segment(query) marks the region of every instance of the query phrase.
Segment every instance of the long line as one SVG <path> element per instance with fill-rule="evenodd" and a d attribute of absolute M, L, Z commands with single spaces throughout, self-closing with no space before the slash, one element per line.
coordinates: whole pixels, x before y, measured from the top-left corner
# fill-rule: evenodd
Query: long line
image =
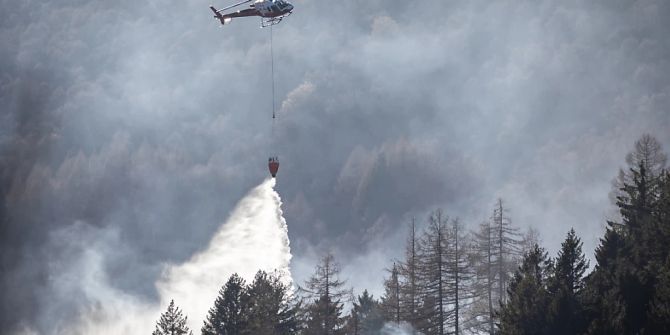
<path fill-rule="evenodd" d="M 275 87 L 274 66 L 273 45 L 273 25 L 270 25 L 270 32 L 271 30 L 270 37 L 271 61 L 271 65 L 272 87 L 272 112 L 273 120 L 275 117 Z"/>

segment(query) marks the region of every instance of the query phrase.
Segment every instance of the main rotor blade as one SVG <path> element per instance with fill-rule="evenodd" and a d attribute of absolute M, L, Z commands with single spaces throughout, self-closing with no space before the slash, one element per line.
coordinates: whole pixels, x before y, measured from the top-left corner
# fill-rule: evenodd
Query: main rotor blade
<path fill-rule="evenodd" d="M 254 1 L 255 0 L 247 0 L 240 2 L 229 6 L 221 9 L 218 9 L 217 12 L 219 12 L 233 8 L 241 5 L 246 3 Z"/>

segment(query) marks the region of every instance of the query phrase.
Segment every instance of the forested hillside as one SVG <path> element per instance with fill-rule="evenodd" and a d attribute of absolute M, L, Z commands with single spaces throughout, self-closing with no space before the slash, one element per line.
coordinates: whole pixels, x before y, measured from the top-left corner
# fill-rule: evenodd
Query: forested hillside
<path fill-rule="evenodd" d="M 403 257 L 388 265 L 388 272 L 383 274 L 384 294 L 376 299 L 366 291 L 354 298 L 346 279 L 340 277 L 340 267 L 332 255 L 325 255 L 308 281 L 293 291 L 283 283 L 278 275 L 259 272 L 249 285 L 236 275 L 230 277 L 219 293 L 201 330 L 202 334 L 393 334 L 401 333 L 434 334 L 670 334 L 670 172 L 665 168 L 666 157 L 657 141 L 646 134 L 636 144 L 634 149 L 626 158 L 626 166 L 614 180 L 614 193 L 620 217 L 607 222 L 607 228 L 595 253 L 596 262 L 591 268 L 582 248 L 582 241 L 573 229 L 568 231 L 557 254 L 550 256 L 540 244 L 537 232 L 533 228 L 522 233 L 508 216 L 503 200 L 499 198 L 491 210 L 490 219 L 467 231 L 463 223 L 438 209 L 429 214 L 424 230 L 413 221 L 409 224 Z M 154 334 L 188 334 L 183 314 L 171 304 L 159 321 Z M 353 307 L 345 312 L 345 304 L 350 302 Z"/>

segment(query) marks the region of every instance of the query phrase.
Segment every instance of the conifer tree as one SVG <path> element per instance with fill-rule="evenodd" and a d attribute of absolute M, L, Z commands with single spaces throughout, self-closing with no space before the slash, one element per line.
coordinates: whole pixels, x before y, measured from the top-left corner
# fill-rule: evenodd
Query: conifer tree
<path fill-rule="evenodd" d="M 584 286 L 584 281 L 583 276 L 588 267 L 588 263 L 582 251 L 582 242 L 576 235 L 574 229 L 571 229 L 562 245 L 555 262 L 555 266 L 553 269 L 553 275 L 549 289 L 551 295 L 550 316 L 551 332 L 555 334 L 575 334 L 582 333 L 585 328 L 582 312 L 583 307 L 579 296 Z"/>
<path fill-rule="evenodd" d="M 521 255 L 527 254 L 536 244 L 539 245 L 541 244 L 540 235 L 539 231 L 534 227 L 530 226 L 527 230 L 523 236 L 521 242 Z"/>
<path fill-rule="evenodd" d="M 421 305 L 420 289 L 419 284 L 419 267 L 420 263 L 419 246 L 419 238 L 416 231 L 416 226 L 414 218 L 411 223 L 409 233 L 405 247 L 404 261 L 399 265 L 399 274 L 401 278 L 400 285 L 400 300 L 399 300 L 401 319 L 408 322 L 415 328 L 419 327 L 420 319 L 418 311 Z"/>
<path fill-rule="evenodd" d="M 367 290 L 364 290 L 363 294 L 358 296 L 358 299 L 353 304 L 350 317 L 348 319 L 347 330 L 347 334 L 354 335 L 376 335 L 380 333 L 384 323 L 384 319 L 380 310 L 379 303 L 375 300 L 373 296 L 369 294 Z"/>
<path fill-rule="evenodd" d="M 345 288 L 346 282 L 339 279 L 340 266 L 336 263 L 333 254 L 327 254 L 316 267 L 315 272 L 305 283 L 305 287 L 300 287 L 300 290 L 305 294 L 308 299 L 312 299 L 312 303 L 308 305 L 306 310 L 307 318 L 305 333 L 310 334 L 327 335 L 342 334 L 344 331 L 343 327 L 344 319 L 342 316 L 343 301 L 352 297 L 351 289 Z"/>
<path fill-rule="evenodd" d="M 647 327 L 647 332 L 661 334 L 670 333 L 670 248 L 667 247 L 670 245 L 670 171 L 664 171 L 659 179 L 658 194 L 658 200 L 655 208 L 653 212 L 653 225 L 650 230 L 650 235 L 654 235 L 649 240 L 650 257 L 652 260 L 650 268 L 656 269 L 655 274 L 654 294 L 649 308 L 648 317 L 649 323 Z M 659 265 L 661 259 L 665 260 L 663 264 Z"/>
<path fill-rule="evenodd" d="M 492 247 L 495 258 L 492 265 L 495 267 L 495 282 L 498 292 L 497 296 L 500 301 L 504 303 L 506 296 L 506 288 L 513 274 L 519 263 L 519 259 L 521 255 L 521 243 L 519 229 L 513 226 L 510 219 L 504 214 L 508 211 L 503 205 L 502 199 L 498 199 L 492 217 L 493 240 Z"/>
<path fill-rule="evenodd" d="M 665 157 L 658 142 L 651 136 L 645 135 L 635 143 L 635 150 L 625 158 L 629 168 L 621 171 L 616 183 L 616 202 L 620 215 L 618 220 L 609 221 L 606 235 L 596 253 L 597 264 L 594 271 L 588 278 L 588 285 L 585 296 L 590 320 L 589 332 L 594 334 L 603 333 L 641 333 L 647 331 L 656 288 L 658 287 L 658 275 L 667 255 L 667 235 L 662 234 L 665 226 L 662 217 L 663 188 Z"/>
<path fill-rule="evenodd" d="M 248 327 L 249 317 L 249 296 L 245 285 L 245 281 L 237 274 L 233 274 L 226 283 L 220 290 L 213 307 L 209 310 L 207 318 L 202 329 L 202 335 L 234 335 L 243 334 Z"/>
<path fill-rule="evenodd" d="M 587 334 L 618 334 L 623 333 L 623 317 L 625 310 L 618 282 L 618 270 L 621 265 L 625 246 L 623 236 L 612 228 L 608 228 L 595 253 L 596 265 L 594 271 L 586 278 L 585 299 L 586 317 L 590 320 Z"/>
<path fill-rule="evenodd" d="M 457 335 L 461 333 L 460 330 L 462 326 L 460 322 L 463 315 L 462 311 L 470 305 L 473 297 L 472 290 L 471 290 L 473 275 L 471 268 L 468 263 L 468 256 L 466 239 L 459 221 L 460 220 L 456 219 L 451 221 L 451 231 L 449 243 L 449 252 L 450 256 L 449 265 L 449 274 L 451 278 L 451 294 L 452 298 L 451 303 L 453 307 L 453 333 Z"/>
<path fill-rule="evenodd" d="M 506 216 L 507 209 L 503 205 L 502 199 L 498 199 L 494 208 L 490 221 L 482 223 L 474 234 L 469 257 L 474 276 L 470 291 L 472 298 L 471 308 L 468 309 L 468 320 L 465 325 L 471 332 L 496 334 L 497 308 L 506 298 L 506 288 L 519 262 L 522 250 L 534 248 L 534 243 L 531 248 L 525 246 L 532 239 L 537 237 L 531 233 L 528 241 L 522 240 L 518 229 L 512 225 L 510 218 Z"/>
<path fill-rule="evenodd" d="M 670 334 L 670 257 L 668 257 L 664 265 L 660 270 L 657 276 L 655 291 L 655 294 L 651 303 L 649 318 L 648 332 L 652 334 Z"/>
<path fill-rule="evenodd" d="M 617 204 L 620 209 L 622 221 L 612 225 L 621 228 L 624 236 L 626 256 L 621 261 L 617 276 L 621 294 L 622 302 L 625 307 L 624 324 L 624 332 L 637 333 L 643 330 L 647 322 L 647 314 L 652 296 L 656 278 L 654 274 L 658 271 L 660 260 L 654 259 L 654 256 L 658 252 L 649 247 L 657 245 L 652 216 L 657 199 L 657 184 L 649 180 L 657 178 L 650 175 L 644 161 L 639 161 L 637 169 L 631 168 L 632 184 L 625 183 L 620 190 L 624 193 L 617 197 Z"/>
<path fill-rule="evenodd" d="M 395 322 L 398 326 L 401 321 L 400 290 L 399 272 L 396 263 L 394 263 L 390 271 L 390 277 L 384 281 L 384 295 L 381 297 L 380 308 L 382 314 L 387 321 Z"/>
<path fill-rule="evenodd" d="M 524 258 L 522 264 L 515 273 L 508 289 L 508 299 L 501 306 L 500 313 L 500 330 L 501 334 L 523 335 L 528 334 L 549 334 L 549 323 L 547 319 L 550 298 L 547 286 L 552 263 L 547 257 L 545 250 L 536 245 Z"/>
<path fill-rule="evenodd" d="M 296 333 L 299 329 L 299 321 L 297 315 L 299 305 L 291 303 L 290 296 L 289 287 L 282 283 L 281 278 L 278 274 L 269 274 L 263 271 L 258 271 L 253 282 L 247 287 L 248 299 L 248 326 L 244 331 L 245 334 L 287 335 Z"/>
<path fill-rule="evenodd" d="M 582 251 L 582 243 L 580 238 L 576 236 L 574 229 L 570 229 L 565 240 L 561 245 L 555 265 L 556 282 L 560 285 L 564 286 L 571 294 L 577 294 L 584 286 L 583 276 L 588 267 L 588 263 Z"/>
<path fill-rule="evenodd" d="M 420 245 L 420 258 L 419 273 L 421 292 L 423 298 L 420 315 L 421 319 L 419 327 L 422 332 L 429 335 L 435 334 L 444 335 L 453 325 L 453 309 L 451 309 L 454 295 L 453 291 L 454 287 L 453 277 L 451 275 L 450 235 L 452 232 L 447 225 L 448 219 L 439 209 L 429 215 L 429 224 L 422 237 Z"/>
<path fill-rule="evenodd" d="M 474 278 L 471 288 L 473 299 L 471 307 L 468 312 L 469 316 L 469 321 L 465 327 L 476 333 L 483 333 L 494 334 L 495 330 L 495 307 L 500 299 L 496 298 L 498 291 L 494 290 L 495 284 L 494 266 L 495 256 L 493 253 L 494 248 L 493 229 L 489 220 L 479 225 L 478 229 L 473 235 L 473 239 L 469 254 L 469 263 L 474 273 Z"/>
<path fill-rule="evenodd" d="M 625 195 L 623 188 L 627 185 L 632 185 L 636 169 L 638 172 L 640 166 L 645 168 L 647 176 L 647 188 L 653 188 L 653 184 L 655 184 L 657 180 L 663 173 L 667 160 L 667 155 L 664 153 L 661 145 L 656 138 L 648 134 L 644 134 L 634 143 L 634 150 L 627 154 L 625 160 L 627 164 L 627 168 L 619 170 L 618 176 L 613 182 L 613 189 L 610 195 L 614 202 L 618 202 L 618 198 Z"/>
<path fill-rule="evenodd" d="M 162 313 L 160 318 L 157 322 L 155 329 L 152 333 L 152 335 L 174 335 L 193 334 L 186 325 L 187 321 L 187 317 L 183 315 L 179 308 L 174 304 L 174 300 L 171 300 L 166 312 Z"/>

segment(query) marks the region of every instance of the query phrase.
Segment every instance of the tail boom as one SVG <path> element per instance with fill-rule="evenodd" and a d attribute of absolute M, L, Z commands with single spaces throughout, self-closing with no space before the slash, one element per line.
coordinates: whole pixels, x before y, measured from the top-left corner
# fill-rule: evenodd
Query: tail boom
<path fill-rule="evenodd" d="M 219 19 L 222 25 L 225 25 L 227 21 L 228 23 L 230 20 L 229 18 L 225 18 L 215 7 L 211 6 L 209 8 L 211 9 L 214 14 L 214 18 L 215 18 Z"/>

